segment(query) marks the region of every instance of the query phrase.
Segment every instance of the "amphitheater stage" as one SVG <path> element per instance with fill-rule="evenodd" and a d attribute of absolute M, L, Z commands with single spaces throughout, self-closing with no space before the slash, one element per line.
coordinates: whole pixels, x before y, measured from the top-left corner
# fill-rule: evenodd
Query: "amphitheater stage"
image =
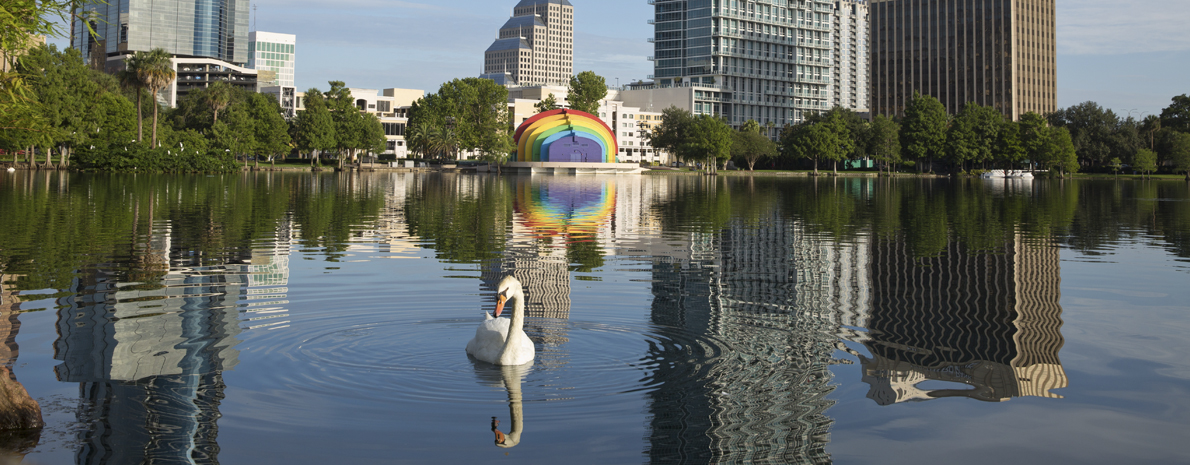
<path fill-rule="evenodd" d="M 628 174 L 640 174 L 645 170 L 636 163 L 597 163 L 575 162 L 510 162 L 502 167 L 503 172 L 531 175 L 585 175 Z"/>

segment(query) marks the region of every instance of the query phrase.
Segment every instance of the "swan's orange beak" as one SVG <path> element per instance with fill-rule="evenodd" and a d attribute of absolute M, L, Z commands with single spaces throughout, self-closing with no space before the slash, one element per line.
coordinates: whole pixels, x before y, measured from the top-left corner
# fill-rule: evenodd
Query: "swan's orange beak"
<path fill-rule="evenodd" d="M 498 317 L 501 315 L 503 308 L 505 304 L 508 299 L 502 294 L 497 295 L 498 301 L 495 312 L 495 316 Z"/>

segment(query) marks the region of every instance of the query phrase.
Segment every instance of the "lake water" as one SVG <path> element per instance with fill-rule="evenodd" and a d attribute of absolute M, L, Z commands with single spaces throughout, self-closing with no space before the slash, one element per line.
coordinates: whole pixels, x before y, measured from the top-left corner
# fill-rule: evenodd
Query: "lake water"
<path fill-rule="evenodd" d="M 592 463 L 975 463 L 1186 463 L 1190 412 L 1190 185 L 1184 182 L 1038 181 L 1023 184 L 972 180 L 803 179 L 677 176 L 516 178 L 484 175 L 363 173 L 354 175 L 285 173 L 174 177 L 20 172 L 0 175 L 0 337 L 6 336 L 0 355 L 41 409 L 47 425 L 39 436 L 7 438 L 4 446 L 35 464 Z M 495 301 L 495 283 L 508 274 L 523 282 L 537 359 L 530 367 L 500 368 L 470 359 L 463 348 Z M 505 441 L 497 445 L 493 416 Z"/>

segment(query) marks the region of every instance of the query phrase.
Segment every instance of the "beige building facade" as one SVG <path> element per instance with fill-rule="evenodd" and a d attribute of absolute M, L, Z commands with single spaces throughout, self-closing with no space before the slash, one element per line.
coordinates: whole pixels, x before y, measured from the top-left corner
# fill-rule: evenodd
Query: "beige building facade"
<path fill-rule="evenodd" d="M 484 76 L 497 75 L 506 76 L 512 81 L 503 83 L 528 86 L 563 83 L 568 82 L 574 71 L 573 66 L 574 8 L 568 0 L 522 0 L 514 7 L 513 15 L 499 30 L 498 37 L 485 52 Z"/>
<path fill-rule="evenodd" d="M 872 109 L 874 114 L 901 115 L 915 92 L 938 98 L 952 115 L 969 102 L 990 106 L 1014 120 L 1028 111 L 1043 114 L 1057 110 L 1056 87 L 1056 51 L 1055 0 L 870 0 L 872 63 Z"/>

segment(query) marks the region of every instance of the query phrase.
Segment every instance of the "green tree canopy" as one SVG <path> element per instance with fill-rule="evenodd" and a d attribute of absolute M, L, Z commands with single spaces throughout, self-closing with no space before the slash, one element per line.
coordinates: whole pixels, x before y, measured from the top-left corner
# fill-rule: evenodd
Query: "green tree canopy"
<path fill-rule="evenodd" d="M 1111 139 L 1120 121 L 1117 115 L 1094 102 L 1089 101 L 1065 109 L 1061 109 L 1049 115 L 1048 119 L 1051 126 L 1065 128 L 1069 131 L 1076 151 L 1080 158 L 1095 166 L 1104 166 L 1111 157 L 1112 147 Z"/>
<path fill-rule="evenodd" d="M 985 163 L 993 160 L 993 152 L 997 143 L 1004 119 L 1002 115 L 992 107 L 983 106 L 972 102 L 965 105 L 958 115 L 954 117 L 946 134 L 946 153 L 951 162 L 963 168 L 968 163 Z"/>
<path fill-rule="evenodd" d="M 591 71 L 583 71 L 569 80 L 569 91 L 567 99 L 570 108 L 592 114 L 597 114 L 600 104 L 607 94 L 607 87 L 605 79 Z"/>
<path fill-rule="evenodd" d="M 1185 94 L 1173 97 L 1171 105 L 1164 109 L 1161 114 L 1160 119 L 1161 126 L 1166 128 L 1185 133 L 1190 133 L 1190 95 Z"/>
<path fill-rule="evenodd" d="M 1138 151 L 1133 160 L 1132 168 L 1144 175 L 1157 171 L 1157 156 L 1155 152 L 1147 149 L 1142 149 Z"/>
<path fill-rule="evenodd" d="M 410 138 L 413 146 L 424 154 L 434 153 L 455 155 L 458 150 L 476 151 L 482 154 L 493 155 L 507 150 L 509 142 L 505 137 L 511 137 L 511 117 L 507 109 L 507 89 L 487 79 L 469 78 L 453 80 L 442 85 L 439 91 L 415 102 L 410 112 Z M 440 150 L 443 145 L 431 143 L 435 140 L 446 143 L 455 149 L 447 151 Z"/>
<path fill-rule="evenodd" d="M 535 110 L 539 113 L 555 110 L 560 108 L 560 105 L 558 104 L 554 94 L 550 93 L 548 96 L 536 104 L 534 106 Z"/>
<path fill-rule="evenodd" d="M 905 115 L 902 121 L 901 144 L 903 152 L 909 157 L 919 160 L 933 159 L 945 153 L 945 147 L 948 118 L 945 107 L 936 98 L 915 93 L 914 97 L 909 104 L 905 111 Z"/>
<path fill-rule="evenodd" d="M 900 125 L 891 118 L 883 115 L 877 115 L 873 120 L 869 128 L 866 140 L 868 144 L 868 152 L 878 161 L 884 164 L 887 169 L 891 171 L 892 167 L 901 162 L 901 148 L 899 139 Z"/>
<path fill-rule="evenodd" d="M 777 153 L 777 145 L 767 137 L 760 133 L 761 127 L 753 120 L 748 120 L 738 131 L 734 132 L 731 150 L 732 157 L 743 159 L 747 164 L 749 171 L 753 170 L 757 161 L 765 157 L 774 157 Z"/>
<path fill-rule="evenodd" d="M 312 154 L 312 165 L 317 160 L 320 152 L 332 150 L 336 147 L 335 132 L 335 124 L 322 91 L 316 88 L 312 88 L 306 91 L 304 99 L 304 110 L 299 112 L 295 118 L 295 141 L 299 149 Z"/>

